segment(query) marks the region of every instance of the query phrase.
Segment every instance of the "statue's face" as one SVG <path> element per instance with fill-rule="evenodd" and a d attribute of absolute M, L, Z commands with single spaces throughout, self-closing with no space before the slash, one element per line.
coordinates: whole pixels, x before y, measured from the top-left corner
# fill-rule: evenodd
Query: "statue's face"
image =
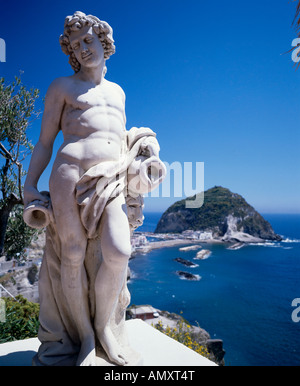
<path fill-rule="evenodd" d="M 71 32 L 69 39 L 70 44 L 79 63 L 84 67 L 97 67 L 101 66 L 104 62 L 104 50 L 102 45 L 97 35 L 94 31 L 92 27 L 88 26 L 84 26 L 80 30 Z"/>

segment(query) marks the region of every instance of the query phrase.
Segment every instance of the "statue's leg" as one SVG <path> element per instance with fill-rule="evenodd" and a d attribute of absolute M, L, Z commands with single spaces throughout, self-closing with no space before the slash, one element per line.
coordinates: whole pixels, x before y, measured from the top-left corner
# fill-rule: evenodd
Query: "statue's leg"
<path fill-rule="evenodd" d="M 84 266 L 84 262 L 87 244 L 87 239 L 80 218 L 77 204 L 76 204 L 74 195 L 75 185 L 79 178 L 79 172 L 77 166 L 61 165 L 56 173 L 52 173 L 50 184 L 51 198 L 58 234 L 61 242 L 61 275 L 62 287 L 70 312 L 71 316 L 74 321 L 78 331 L 81 347 L 77 362 L 78 365 L 95 365 L 95 338 L 90 317 L 90 313 L 88 299 L 88 287 L 87 278 Z"/>
<path fill-rule="evenodd" d="M 112 332 L 109 325 L 109 320 L 120 294 L 125 278 L 129 258 L 131 253 L 130 234 L 128 219 L 125 210 L 125 197 L 121 195 L 108 204 L 102 216 L 100 227 L 101 247 L 103 260 L 98 273 L 95 284 L 96 302 L 95 328 L 100 342 L 106 353 L 111 361 L 119 365 L 123 365 L 127 363 L 125 356 L 120 346 Z"/>

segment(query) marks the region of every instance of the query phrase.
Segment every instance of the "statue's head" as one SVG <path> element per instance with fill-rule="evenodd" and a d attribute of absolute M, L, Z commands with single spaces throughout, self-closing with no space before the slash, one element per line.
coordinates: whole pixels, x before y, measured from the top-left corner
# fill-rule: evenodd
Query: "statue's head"
<path fill-rule="evenodd" d="M 69 62 L 75 72 L 77 72 L 80 70 L 81 66 L 75 55 L 70 42 L 70 36 L 73 32 L 78 31 L 84 27 L 88 26 L 93 28 L 94 33 L 98 36 L 104 51 L 104 59 L 107 60 L 111 55 L 115 53 L 115 47 L 113 37 L 112 35 L 113 33 L 112 29 L 109 24 L 104 21 L 99 20 L 96 16 L 88 15 L 78 11 L 71 16 L 67 16 L 65 20 L 64 29 L 64 34 L 60 36 L 59 40 L 62 49 L 65 54 L 69 56 Z"/>

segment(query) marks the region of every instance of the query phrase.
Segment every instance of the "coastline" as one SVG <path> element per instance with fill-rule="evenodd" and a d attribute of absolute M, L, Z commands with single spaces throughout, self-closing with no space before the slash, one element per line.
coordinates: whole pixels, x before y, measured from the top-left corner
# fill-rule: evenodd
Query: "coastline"
<path fill-rule="evenodd" d="M 209 257 L 209 251 L 203 248 L 203 244 L 208 245 L 219 244 L 226 245 L 228 250 L 236 250 L 250 244 L 256 244 L 267 243 L 268 240 L 258 239 L 252 236 L 248 235 L 242 239 L 237 238 L 220 238 L 208 237 L 203 239 L 199 239 L 183 234 L 171 234 L 173 233 L 160 234 L 152 232 L 136 231 L 133 235 L 133 239 L 140 239 L 142 242 L 137 245 L 132 244 L 132 249 L 131 260 L 138 253 L 146 254 L 152 250 L 175 247 L 181 247 L 182 250 L 187 250 L 194 249 L 199 251 L 195 258 L 197 260 L 205 259 Z M 28 259 L 26 263 L 20 264 L 14 261 L 8 262 L 0 262 L 0 271 L 1 281 L 14 296 L 18 294 L 24 294 L 26 298 L 31 301 L 38 302 L 38 282 L 39 270 L 43 254 L 45 239 L 45 235 L 43 232 L 39 237 L 37 241 L 32 242 L 31 246 L 27 249 Z M 33 280 L 30 271 L 35 270 Z"/>
<path fill-rule="evenodd" d="M 290 299 L 294 299 L 299 270 L 300 226 L 299 215 L 271 215 L 269 220 L 277 234 L 281 235 L 282 241 L 266 240 L 262 243 L 239 243 L 233 240 L 227 243 L 217 240 L 219 244 L 202 243 L 197 240 L 182 240 L 177 242 L 186 244 L 168 248 L 157 249 L 144 256 L 139 252 L 131 263 L 133 275 L 130 287 L 133 304 L 152 304 L 160 310 L 168 310 L 178 314 L 182 311 L 185 318 L 194 324 L 197 320 L 213 337 L 223 339 L 226 352 L 226 365 L 297 365 L 299 361 L 299 337 L 296 333 L 300 323 L 292 323 L 291 314 L 292 310 Z M 212 256 L 203 262 L 194 260 L 198 250 L 187 250 L 187 254 L 179 252 L 179 248 L 193 246 L 193 244 L 212 251 Z M 176 274 L 176 269 L 203 276 L 200 281 L 181 280 Z M 199 268 L 191 268 L 178 265 L 173 260 L 179 257 L 199 264 Z M 279 314 L 278 307 L 283 311 Z"/>
<path fill-rule="evenodd" d="M 188 244 L 199 244 L 199 248 L 200 247 L 200 241 L 196 240 L 180 239 L 168 239 L 166 240 L 152 241 L 144 245 L 139 246 L 134 248 L 134 252 L 139 252 L 146 253 L 154 249 L 158 249 L 162 248 L 178 246 Z M 148 236 L 147 232 L 142 234 L 146 236 L 147 237 Z"/>
<path fill-rule="evenodd" d="M 200 250 L 202 244 L 223 244 L 228 245 L 228 249 L 233 250 L 239 249 L 248 244 L 264 243 L 268 241 L 246 234 L 240 234 L 232 235 L 232 237 L 222 238 L 215 238 L 213 237 L 205 239 L 197 239 L 185 237 L 181 234 L 174 234 L 170 233 L 162 234 L 158 234 L 150 232 L 139 232 L 139 231 L 134 234 L 136 238 L 140 237 L 143 238 L 144 242 L 143 244 L 133 246 L 133 254 L 138 252 L 143 253 L 147 253 L 152 250 L 170 247 L 174 247 L 184 245 L 198 246 Z M 158 241 L 154 241 L 153 239 L 159 239 Z"/>

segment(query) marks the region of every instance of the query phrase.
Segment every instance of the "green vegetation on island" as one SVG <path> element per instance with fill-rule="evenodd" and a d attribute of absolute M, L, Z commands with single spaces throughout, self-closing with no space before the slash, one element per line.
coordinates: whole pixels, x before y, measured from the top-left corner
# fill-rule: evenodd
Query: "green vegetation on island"
<path fill-rule="evenodd" d="M 216 186 L 204 192 L 204 204 L 199 208 L 186 208 L 186 200 L 177 201 L 164 212 L 155 230 L 156 233 L 180 233 L 186 230 L 190 230 L 208 232 L 212 232 L 213 237 L 223 237 L 227 235 L 240 233 L 250 235 L 257 238 L 265 240 L 279 240 L 282 238 L 274 232 L 270 224 L 251 206 L 246 201 L 241 195 L 232 192 L 228 189 L 220 186 Z M 196 197 L 190 197 L 186 199 L 192 200 Z"/>

